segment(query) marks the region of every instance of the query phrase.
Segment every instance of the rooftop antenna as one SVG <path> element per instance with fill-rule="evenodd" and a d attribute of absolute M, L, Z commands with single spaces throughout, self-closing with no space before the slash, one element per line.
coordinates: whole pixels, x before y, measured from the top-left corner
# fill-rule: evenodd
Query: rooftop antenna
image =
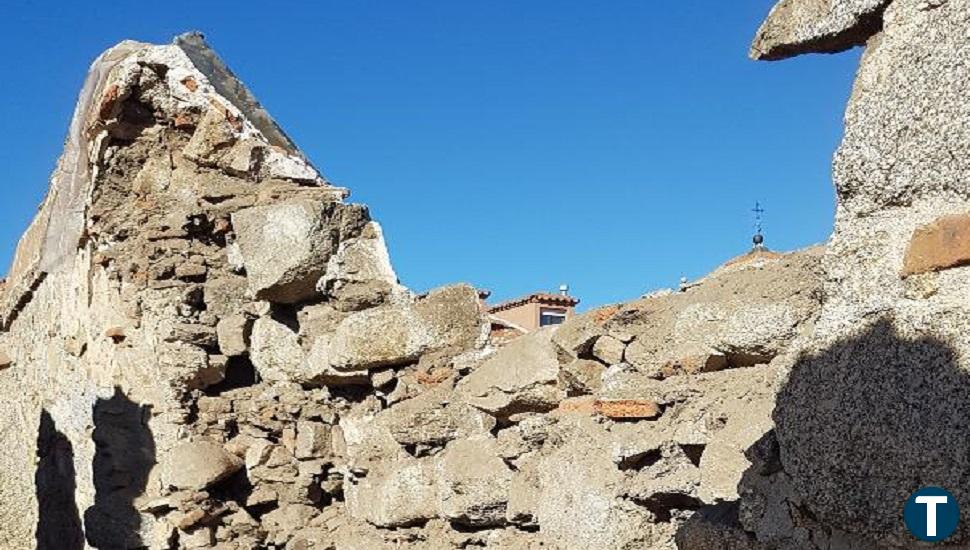
<path fill-rule="evenodd" d="M 756 202 L 755 206 L 752 210 L 755 215 L 755 225 L 754 223 L 755 233 L 752 239 L 753 245 L 753 250 L 758 251 L 765 250 L 764 242 L 763 227 L 762 225 L 764 209 L 760 206 L 760 202 Z"/>

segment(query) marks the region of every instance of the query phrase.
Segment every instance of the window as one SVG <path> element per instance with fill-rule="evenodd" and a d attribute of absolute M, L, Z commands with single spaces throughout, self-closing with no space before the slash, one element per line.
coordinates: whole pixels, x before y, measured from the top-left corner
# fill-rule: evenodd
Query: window
<path fill-rule="evenodd" d="M 541 308 L 540 311 L 540 327 L 562 324 L 566 319 L 566 310 L 562 309 Z"/>

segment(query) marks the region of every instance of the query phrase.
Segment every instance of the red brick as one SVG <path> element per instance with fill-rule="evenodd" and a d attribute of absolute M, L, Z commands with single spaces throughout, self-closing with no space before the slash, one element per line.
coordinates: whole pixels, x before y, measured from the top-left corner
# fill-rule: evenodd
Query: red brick
<path fill-rule="evenodd" d="M 628 399 L 626 400 L 596 400 L 593 405 L 596 412 L 601 415 L 609 418 L 618 419 L 652 419 L 660 416 L 661 412 L 660 406 L 656 402 L 647 400 Z"/>
<path fill-rule="evenodd" d="M 590 415 L 597 413 L 595 405 L 596 399 L 592 397 L 576 397 L 565 399 L 559 403 L 558 408 L 551 413 L 557 415 L 573 414 Z"/>
<path fill-rule="evenodd" d="M 905 254 L 901 276 L 906 277 L 911 275 L 941 270 L 970 264 L 970 212 L 965 214 L 951 215 L 942 217 L 929 224 L 916 229 L 911 238 Z"/>

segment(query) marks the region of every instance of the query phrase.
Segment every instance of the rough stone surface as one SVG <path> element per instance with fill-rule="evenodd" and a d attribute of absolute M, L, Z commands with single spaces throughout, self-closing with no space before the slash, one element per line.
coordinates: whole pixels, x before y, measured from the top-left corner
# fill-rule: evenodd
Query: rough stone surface
<path fill-rule="evenodd" d="M 466 284 L 436 290 L 415 300 L 389 304 L 360 312 L 348 317 L 336 327 L 329 349 L 331 365 L 338 370 L 350 371 L 402 365 L 416 361 L 420 356 L 431 353 L 456 353 L 482 345 L 487 328 L 487 323 L 475 290 Z"/>
<path fill-rule="evenodd" d="M 774 410 L 775 431 L 749 450 L 753 465 L 742 480 L 739 522 L 747 532 L 770 547 L 827 548 L 911 548 L 915 543 L 899 520 L 899 503 L 918 486 L 943 485 L 959 499 L 967 499 L 967 465 L 958 434 L 965 429 L 967 355 L 970 349 L 965 336 L 970 319 L 961 304 L 968 291 L 960 221 L 970 207 L 966 186 L 967 123 L 970 117 L 967 33 L 970 10 L 965 2 L 893 0 L 884 4 L 868 40 L 845 115 L 845 133 L 834 162 L 834 183 L 838 199 L 834 231 L 824 256 L 825 299 L 811 335 L 792 349 L 791 369 Z M 810 37 L 830 19 L 825 10 L 809 9 L 813 3 L 803 2 L 802 15 L 787 22 L 801 36 Z M 765 25 L 772 28 L 780 22 L 794 2 L 781 2 Z M 963 525 L 947 542 L 960 547 L 970 541 L 970 532 Z M 852 2 L 831 2 L 828 11 L 851 7 Z M 812 51 L 799 45 L 786 53 Z M 836 503 L 832 496 L 841 490 L 845 496 Z"/>
<path fill-rule="evenodd" d="M 355 236 L 366 221 L 366 212 L 333 204 L 323 204 L 302 200 L 272 205 L 254 207 L 233 213 L 232 220 L 251 292 L 258 299 L 284 303 L 293 303 L 313 297 L 316 293 L 317 282 L 326 272 L 328 262 L 338 246 L 337 238 Z"/>
<path fill-rule="evenodd" d="M 225 450 L 222 446 L 213 441 L 198 440 L 178 445 L 167 453 L 161 464 L 161 480 L 163 485 L 180 489 L 203 489 L 231 475 L 243 467 L 243 461 Z"/>
<path fill-rule="evenodd" d="M 352 480 L 346 490 L 348 513 L 353 517 L 365 520 L 379 527 L 404 527 L 414 525 L 433 518 L 437 516 L 437 490 L 435 480 L 435 461 L 431 459 L 413 459 L 382 463 L 366 473 L 366 477 Z"/>
<path fill-rule="evenodd" d="M 783 0 L 776 4 L 759 30 L 752 46 L 750 55 L 754 58 L 767 60 L 780 59 L 803 53 L 830 53 L 844 50 L 864 44 L 868 38 L 880 30 L 882 11 L 891 0 Z"/>
<path fill-rule="evenodd" d="M 560 385 L 564 387 L 570 395 L 587 394 L 593 393 L 599 390 L 602 386 L 602 378 L 605 368 L 600 362 L 583 359 L 577 359 L 561 366 L 560 377 Z"/>
<path fill-rule="evenodd" d="M 318 289 L 324 294 L 332 298 L 340 309 L 354 311 L 377 305 L 385 301 L 393 294 L 403 292 L 391 263 L 381 228 L 376 222 L 370 222 L 363 229 L 359 237 L 342 241 L 337 251 L 329 260 L 325 274 L 317 284 Z"/>
<path fill-rule="evenodd" d="M 463 403 L 454 392 L 442 388 L 428 391 L 418 396 L 400 403 L 378 415 L 378 421 L 385 420 L 393 439 L 402 446 L 414 448 L 416 452 L 443 446 L 452 440 L 468 438 L 478 434 L 488 434 L 495 425 L 495 419 L 488 415 Z"/>
<path fill-rule="evenodd" d="M 458 440 L 449 444 L 442 454 L 438 468 L 437 476 L 440 481 L 440 491 L 441 513 L 444 518 L 462 525 L 473 527 L 497 526 L 505 523 L 509 496 L 508 492 L 513 473 L 498 455 L 496 441 L 490 437 Z"/>
<path fill-rule="evenodd" d="M 457 385 L 458 391 L 470 405 L 497 416 L 507 417 L 517 413 L 534 411 L 541 412 L 552 410 L 565 395 L 563 390 L 558 387 L 559 363 L 556 348 L 551 339 L 552 331 L 544 330 L 519 338 L 502 348 L 486 359 L 467 377 Z"/>
<path fill-rule="evenodd" d="M 607 365 L 617 364 L 623 362 L 626 345 L 621 341 L 609 335 L 604 335 L 596 339 L 592 351 L 593 356 Z"/>
<path fill-rule="evenodd" d="M 252 331 L 252 361 L 261 378 L 270 381 L 281 381 L 304 378 L 300 371 L 304 361 L 304 354 L 297 334 L 287 326 L 269 317 L 263 317 L 255 321 Z"/>
<path fill-rule="evenodd" d="M 236 314 L 221 319 L 216 326 L 219 348 L 223 355 L 230 357 L 245 355 L 249 349 L 250 332 L 252 327 L 252 321 L 244 315 L 240 314 Z"/>
<path fill-rule="evenodd" d="M 645 298 L 622 306 L 599 325 L 599 331 L 614 348 L 617 342 L 628 342 L 623 352 L 623 360 L 638 371 L 658 378 L 750 366 L 769 362 L 792 344 L 796 338 L 812 330 L 822 296 L 821 249 L 817 247 L 778 257 L 742 257 L 719 269 L 685 292 Z M 574 323 L 590 323 L 582 317 L 565 323 L 566 330 Z"/>
<path fill-rule="evenodd" d="M 297 424 L 297 428 L 294 455 L 298 459 L 304 459 L 321 458 L 329 455 L 332 447 L 331 442 L 331 429 L 329 425 L 320 422 L 302 421 Z"/>
<path fill-rule="evenodd" d="M 647 547 L 652 541 L 649 514 L 645 509 L 619 497 L 624 476 L 603 453 L 593 453 L 579 441 L 574 440 L 541 460 L 538 470 L 539 496 L 536 500 L 535 515 L 545 537 L 557 541 L 565 547 L 573 548 L 606 549 L 638 546 Z"/>

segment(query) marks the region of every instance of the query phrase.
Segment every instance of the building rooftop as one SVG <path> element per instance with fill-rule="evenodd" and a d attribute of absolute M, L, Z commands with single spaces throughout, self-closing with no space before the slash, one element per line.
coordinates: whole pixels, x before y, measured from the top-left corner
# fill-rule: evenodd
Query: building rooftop
<path fill-rule="evenodd" d="M 510 309 L 529 303 L 537 303 L 567 307 L 575 307 L 581 300 L 568 295 L 538 292 L 512 300 L 500 303 L 490 307 L 489 312 L 493 313 Z"/>

